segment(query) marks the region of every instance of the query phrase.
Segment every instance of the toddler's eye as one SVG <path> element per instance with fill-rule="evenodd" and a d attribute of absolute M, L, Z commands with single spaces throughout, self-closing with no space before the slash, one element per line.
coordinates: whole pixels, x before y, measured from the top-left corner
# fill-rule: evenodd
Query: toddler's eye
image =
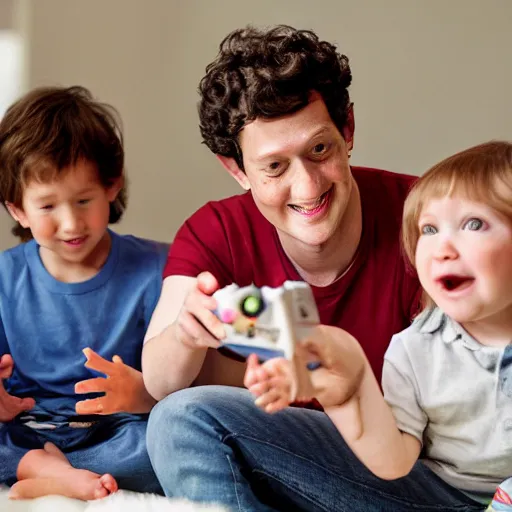
<path fill-rule="evenodd" d="M 427 224 L 421 227 L 421 234 L 426 235 L 432 235 L 437 233 L 437 229 L 434 226 L 430 224 Z"/>
<path fill-rule="evenodd" d="M 469 230 L 476 231 L 480 230 L 483 226 L 483 222 L 481 219 L 475 218 L 471 218 L 473 219 L 470 219 L 465 223 L 464 228 Z"/>

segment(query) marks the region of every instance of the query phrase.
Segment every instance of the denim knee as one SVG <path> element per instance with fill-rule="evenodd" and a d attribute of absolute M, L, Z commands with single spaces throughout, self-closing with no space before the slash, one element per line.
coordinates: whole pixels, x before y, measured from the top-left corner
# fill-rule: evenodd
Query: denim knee
<path fill-rule="evenodd" d="M 179 431 L 182 424 L 178 419 L 186 416 L 183 410 L 187 408 L 187 393 L 188 389 L 171 394 L 156 404 L 152 410 L 149 417 L 146 437 L 148 450 L 151 458 L 153 450 L 158 450 L 172 441 L 175 435 L 179 435 Z M 182 400 L 181 395 L 185 395 Z"/>

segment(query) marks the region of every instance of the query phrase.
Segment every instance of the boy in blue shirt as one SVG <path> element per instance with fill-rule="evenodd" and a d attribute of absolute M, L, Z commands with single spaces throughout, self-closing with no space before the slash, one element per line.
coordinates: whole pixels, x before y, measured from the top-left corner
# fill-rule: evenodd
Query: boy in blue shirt
<path fill-rule="evenodd" d="M 117 235 L 107 227 L 120 219 L 126 205 L 123 144 L 115 110 L 94 100 L 88 90 L 80 87 L 62 88 L 38 88 L 17 101 L 7 112 L 0 124 L 0 200 L 17 223 L 13 232 L 27 242 L 0 254 L 0 447 L 0 484 L 12 485 L 10 498 L 28 498 L 51 493 L 87 500 L 104 497 L 120 487 L 138 491 L 161 492 L 146 451 L 145 439 L 147 414 L 155 402 L 144 387 L 141 371 L 141 355 L 143 338 L 161 289 L 161 275 L 167 252 L 167 246 L 129 236 Z M 89 369 L 107 375 L 100 378 Z M 76 393 L 88 393 L 81 401 Z"/>

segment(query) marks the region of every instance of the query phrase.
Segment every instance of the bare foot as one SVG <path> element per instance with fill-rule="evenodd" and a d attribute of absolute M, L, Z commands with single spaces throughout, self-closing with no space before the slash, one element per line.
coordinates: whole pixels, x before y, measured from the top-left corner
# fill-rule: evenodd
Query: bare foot
<path fill-rule="evenodd" d="M 69 464 L 68 460 L 63 452 L 54 444 L 50 442 L 46 442 L 44 445 L 44 450 L 51 455 L 53 455 L 59 458 L 64 461 L 69 465 Z"/>
<path fill-rule="evenodd" d="M 9 495 L 10 499 L 22 499 L 33 498 L 48 495 L 60 495 L 83 500 L 90 500 L 99 499 L 117 491 L 118 487 L 115 479 L 109 474 L 100 475 L 87 470 L 74 468 L 67 459 L 64 453 L 51 443 L 46 443 L 43 449 L 31 450 L 23 457 L 18 466 L 17 472 L 18 482 L 12 486 Z"/>
<path fill-rule="evenodd" d="M 118 487 L 114 478 L 109 474 L 105 474 L 101 476 L 86 470 L 82 470 L 71 468 L 65 474 L 64 472 L 58 477 L 52 477 L 30 478 L 19 481 L 12 486 L 9 495 L 9 499 L 26 499 L 35 498 L 48 495 L 60 495 L 85 501 L 99 499 L 103 498 L 117 491 Z"/>

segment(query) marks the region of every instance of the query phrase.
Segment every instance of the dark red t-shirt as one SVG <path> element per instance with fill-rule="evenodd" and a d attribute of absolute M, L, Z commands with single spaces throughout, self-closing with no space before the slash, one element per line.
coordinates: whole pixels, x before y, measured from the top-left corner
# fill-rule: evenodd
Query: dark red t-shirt
<path fill-rule="evenodd" d="M 418 306 L 419 284 L 415 275 L 408 270 L 401 252 L 400 239 L 401 216 L 406 195 L 415 177 L 379 170 L 353 167 L 352 171 L 359 188 L 362 205 L 363 229 L 356 259 L 347 273 L 329 286 L 312 288 L 323 324 L 338 326 L 346 330 L 359 340 L 377 377 L 380 381 L 384 354 L 392 335 L 407 327 Z M 275 227 L 264 218 L 253 201 L 251 192 L 218 201 L 209 202 L 190 217 L 179 230 L 172 245 L 163 276 L 178 275 L 196 277 L 201 271 L 210 271 L 217 279 L 221 287 L 233 282 L 242 287 L 253 283 L 257 286 L 280 286 L 286 280 L 302 280 L 282 249 Z"/>

